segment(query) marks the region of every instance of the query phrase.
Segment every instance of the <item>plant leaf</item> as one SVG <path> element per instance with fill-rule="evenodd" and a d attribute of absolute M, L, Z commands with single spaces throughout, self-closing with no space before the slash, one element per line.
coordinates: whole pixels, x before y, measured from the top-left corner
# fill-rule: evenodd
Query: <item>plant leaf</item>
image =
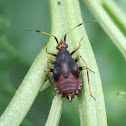
<path fill-rule="evenodd" d="M 85 31 L 83 26 L 77 28 L 69 34 L 67 36 L 67 44 L 69 45 L 68 50 L 71 52 L 76 48 L 79 46 L 79 42 L 82 37 L 84 37 L 83 41 L 82 39 L 81 48 L 72 56 L 75 58 L 80 55 L 81 56 L 84 58 L 89 67 L 91 67 L 92 70 L 95 71 L 95 74 L 91 73 L 92 72 L 89 73 L 93 96 L 96 98 L 96 103 L 94 100 L 90 95 L 89 92 L 89 90 L 87 78 L 86 71 L 83 71 L 82 74 L 82 78 L 84 83 L 82 87 L 82 89 L 78 97 L 79 109 L 80 116 L 81 126 L 85 125 L 88 126 L 106 126 L 107 124 L 106 113 L 105 108 L 104 97 L 103 95 L 101 82 L 98 70 L 92 49 Z M 78 0 L 74 0 L 70 1 L 62 0 L 60 1 L 60 5 L 58 5 L 58 0 L 50 0 L 51 2 L 52 22 L 58 23 L 62 24 L 59 32 L 61 32 L 62 36 L 66 33 L 71 29 L 79 24 L 83 22 L 82 20 L 79 3 Z M 81 61 L 78 62 L 79 66 L 84 66 L 84 63 Z M 51 119 L 48 118 L 47 122 L 52 122 Z M 53 116 L 57 116 L 54 112 L 53 115 Z M 51 25 L 54 26 L 54 24 Z"/>
<path fill-rule="evenodd" d="M 102 6 L 98 1 L 99 0 L 83 0 L 84 2 L 90 10 L 95 18 L 97 19 L 100 25 L 107 34 L 111 39 L 113 42 L 117 47 L 124 57 L 126 60 L 126 39 L 122 32 L 119 29 L 112 20 Z"/>

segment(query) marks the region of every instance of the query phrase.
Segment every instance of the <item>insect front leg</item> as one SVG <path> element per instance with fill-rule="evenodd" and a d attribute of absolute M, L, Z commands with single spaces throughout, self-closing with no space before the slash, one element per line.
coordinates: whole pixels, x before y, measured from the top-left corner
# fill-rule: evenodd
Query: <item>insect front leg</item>
<path fill-rule="evenodd" d="M 56 57 L 57 55 L 51 52 L 48 52 L 47 50 L 47 46 L 46 48 L 46 52 L 51 55 Z"/>
<path fill-rule="evenodd" d="M 89 75 L 87 66 L 82 66 L 84 67 L 79 67 L 80 70 L 85 70 L 86 68 L 87 72 L 87 75 L 89 88 L 90 95 L 96 102 L 96 100 L 92 94 L 91 92 L 91 88 L 89 79 Z"/>
<path fill-rule="evenodd" d="M 84 38 L 82 36 L 82 38 L 79 42 L 79 46 L 74 50 L 71 52 L 71 56 L 72 55 L 80 48 L 82 39 Z"/>

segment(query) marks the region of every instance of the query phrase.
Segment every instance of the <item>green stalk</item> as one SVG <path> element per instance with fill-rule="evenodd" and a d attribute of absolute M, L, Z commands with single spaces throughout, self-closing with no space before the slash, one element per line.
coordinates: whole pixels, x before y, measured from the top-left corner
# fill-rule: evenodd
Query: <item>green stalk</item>
<path fill-rule="evenodd" d="M 57 96 L 54 96 L 51 107 L 50 112 L 48 116 L 47 122 L 46 122 L 45 126 L 58 126 L 59 124 L 60 118 L 62 113 L 63 101 L 63 99 L 62 101 L 60 95 L 55 95 Z"/>
<path fill-rule="evenodd" d="M 114 20 L 117 24 L 120 29 L 121 31 L 122 29 L 122 31 L 126 36 L 126 15 L 119 7 L 113 0 L 102 0 L 101 3 L 108 13 Z"/>
<path fill-rule="evenodd" d="M 42 83 L 44 82 L 45 78 L 44 70 L 46 67 L 47 55 L 45 51 L 45 49 L 43 49 L 37 57 L 31 67 L 21 84 L 17 91 L 16 92 L 13 98 L 6 109 L 2 115 L 0 119 L 0 124 L 4 126 L 10 126 L 10 123 L 13 126 L 15 126 L 20 125 L 22 121 L 31 107 L 38 93 Z"/>
<path fill-rule="evenodd" d="M 75 58 L 80 55 L 84 58 L 89 67 L 94 71 L 95 71 L 95 74 L 91 73 L 92 72 L 89 73 L 91 86 L 93 95 L 96 99 L 96 101 L 90 96 L 89 91 L 89 87 L 88 85 L 86 71 L 83 71 L 82 74 L 83 84 L 82 89 L 80 93 L 78 98 L 79 110 L 80 116 L 81 126 L 85 125 L 88 126 L 105 126 L 107 125 L 106 116 L 105 106 L 104 99 L 103 95 L 101 82 L 98 70 L 94 56 L 91 46 L 88 39 L 87 35 L 83 26 L 80 26 L 75 30 L 70 33 L 67 37 L 67 44 L 69 45 L 68 49 L 70 52 L 72 51 L 79 46 L 79 42 L 82 37 L 84 37 L 81 44 L 81 48 L 75 53 L 73 57 Z M 51 8 L 52 16 L 56 14 L 55 18 L 58 14 L 60 16 L 59 20 L 60 21 L 54 23 L 58 23 L 60 22 L 62 25 L 61 29 L 63 29 L 62 32 L 63 32 L 62 36 L 71 29 L 80 23 L 83 22 L 82 19 L 80 8 L 78 0 L 71 0 L 73 1 L 65 0 L 60 0 L 60 5 L 58 5 L 58 0 L 50 0 L 51 4 Z M 56 116 L 58 117 L 58 118 L 57 121 L 59 121 L 60 116 L 56 115 L 55 113 L 56 113 L 54 109 L 53 111 L 53 107 L 51 107 L 51 108 L 48 120 L 47 121 L 46 126 L 53 126 L 58 125 L 58 123 L 54 123 L 52 119 Z M 85 64 L 81 61 L 79 61 L 79 66 L 84 66 Z M 52 106 L 56 105 L 53 101 L 53 103 Z"/>
<path fill-rule="evenodd" d="M 102 6 L 97 0 L 83 0 L 84 2 L 87 6 L 98 21 L 101 26 L 108 35 L 112 40 L 117 47 L 120 51 L 124 57 L 126 61 L 126 39 L 125 37 L 119 29 L 111 19 Z"/>
<path fill-rule="evenodd" d="M 50 59 L 55 58 L 47 54 L 45 48 L 38 54 L 38 55 L 32 65 L 30 69 L 22 82 L 20 86 L 16 92 L 13 98 L 6 109 L 2 115 L 0 119 L 0 124 L 3 125 L 10 126 L 10 124 L 14 126 L 20 125 L 23 120 L 31 107 L 39 91 L 42 87 L 43 84 L 45 80 L 45 74 L 44 69 L 47 68 L 47 61 Z M 55 11 L 53 16 L 52 14 L 52 34 L 56 36 L 58 38 L 64 35 L 61 34 L 62 29 L 62 25 L 60 22 L 60 18 L 61 18 L 59 14 L 58 15 L 54 15 L 56 14 Z M 56 43 L 55 39 L 51 37 L 48 44 L 47 45 L 49 51 L 55 53 L 57 53 L 56 47 Z M 62 103 L 62 99 L 60 99 L 61 104 Z M 55 23 L 55 22 L 59 22 L 60 23 Z M 57 105 L 58 107 L 58 104 Z"/>
<path fill-rule="evenodd" d="M 84 58 L 89 67 L 94 71 L 95 71 L 95 74 L 94 74 L 90 72 L 89 74 L 92 93 L 93 95 L 96 99 L 96 101 L 90 96 L 89 92 L 89 88 L 87 78 L 86 71 L 82 71 L 82 76 L 83 84 L 82 89 L 78 97 L 78 100 L 80 116 L 81 126 L 85 125 L 88 126 L 103 126 L 101 125 L 106 126 L 107 124 L 105 107 L 104 98 L 102 90 L 102 86 L 98 70 L 92 49 L 85 31 L 84 26 L 81 26 L 69 34 L 67 36 L 67 43 L 69 46 L 68 50 L 71 52 L 72 51 L 79 46 L 79 42 L 82 37 L 84 37 L 84 38 L 81 43 L 81 48 L 73 55 L 73 59 L 80 55 Z M 45 76 L 44 69 L 47 68 L 47 60 L 53 59 L 55 58 L 51 56 L 46 53 L 45 48 L 38 54 L 38 55 L 31 67 L 14 96 L 7 108 L 3 114 L 0 119 L 0 124 L 3 125 L 10 126 L 10 124 L 14 126 L 20 125 L 22 121 L 25 117 L 33 103 L 40 89 L 42 89 L 44 81 L 45 81 Z M 52 27 L 52 34 L 56 36 L 57 37 L 59 41 L 63 38 L 63 35 L 78 24 L 83 22 L 82 19 L 80 8 L 78 0 L 59 0 L 50 0 L 51 5 Z M 57 126 L 59 123 L 60 117 L 61 117 L 63 101 L 60 96 L 60 95 L 54 97 L 46 125 L 47 126 Z M 57 53 L 56 47 L 57 43 L 55 42 L 54 38 L 51 37 L 48 44 L 47 43 L 48 51 L 55 53 Z M 85 64 L 80 60 L 78 64 L 80 66 L 84 66 Z"/>
<path fill-rule="evenodd" d="M 44 69 L 47 68 L 47 61 L 53 57 L 49 55 L 46 52 L 45 47 L 38 55 L 35 60 L 27 74 L 22 82 L 20 86 L 16 92 L 13 98 L 6 109 L 2 115 L 0 119 L 0 124 L 3 125 L 10 126 L 10 124 L 14 126 L 20 125 L 22 121 L 25 117 L 32 105 L 37 95 L 45 80 L 46 75 L 45 74 Z M 53 26 L 52 28 L 53 34 L 57 36 L 57 37 L 62 36 L 61 32 L 59 32 L 61 27 L 61 24 L 59 23 L 55 24 L 57 23 L 53 22 Z M 48 50 L 54 53 L 56 53 L 56 43 L 54 39 L 55 38 L 51 38 L 48 44 L 47 43 Z M 54 14 L 55 19 L 58 19 L 58 15 L 57 14 L 56 18 Z"/>
<path fill-rule="evenodd" d="M 42 91 L 49 87 L 50 85 L 50 83 L 48 79 L 47 82 L 46 80 L 42 86 L 41 85 L 40 91 Z"/>

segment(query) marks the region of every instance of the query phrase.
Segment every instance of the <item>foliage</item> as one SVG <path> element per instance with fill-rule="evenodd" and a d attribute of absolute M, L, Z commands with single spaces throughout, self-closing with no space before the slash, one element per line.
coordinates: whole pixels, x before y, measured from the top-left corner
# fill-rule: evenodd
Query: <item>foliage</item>
<path fill-rule="evenodd" d="M 40 51 L 47 41 L 48 37 L 37 33 L 24 33 L 19 31 L 26 29 L 40 29 L 40 27 L 45 31 L 50 33 L 50 25 L 48 13 L 48 1 L 37 1 L 39 2 L 31 1 L 29 5 L 29 1 L 21 2 L 5 2 L 1 0 L 0 3 L 1 8 L 0 12 L 8 17 L 0 16 L 0 113 L 2 114 L 13 96 L 19 85 L 23 79 L 35 57 Z M 121 118 L 123 119 L 126 115 L 123 106 L 118 103 L 120 103 L 115 96 L 116 92 L 125 88 L 125 84 L 126 82 L 124 78 L 126 74 L 126 71 L 124 70 L 125 62 L 119 51 L 115 47 L 111 42 L 111 41 L 104 33 L 97 23 L 91 24 L 86 24 L 86 29 L 91 42 L 100 69 L 101 77 L 103 81 L 103 86 L 105 97 L 107 111 L 108 121 L 109 125 L 119 125 L 121 124 L 116 124 L 112 121 Z M 23 126 L 28 125 L 30 126 L 35 125 L 44 125 L 46 121 L 52 100 L 53 92 L 51 88 L 46 89 L 38 95 L 30 111 L 21 125 Z M 68 103 L 65 99 L 63 110 L 63 115 L 60 122 L 60 125 L 79 125 L 79 118 L 77 108 L 77 102 L 76 97 L 72 104 Z M 76 25 L 76 21 L 72 24 L 70 22 L 67 28 L 65 24 L 63 27 L 62 32 L 59 26 L 58 28 L 58 23 L 56 28 L 58 29 L 57 32 L 53 31 L 53 33 L 60 38 L 71 28 Z M 41 83 L 42 78 L 40 78 L 41 72 L 33 75 L 37 75 L 40 79 L 39 84 L 37 81 L 38 87 L 37 85 L 33 85 L 34 81 L 32 83 L 30 90 L 31 94 L 30 94 L 33 99 L 33 102 L 37 94 L 37 91 L 41 86 L 42 82 Z M 78 30 L 68 36 L 69 50 L 73 50 L 75 46 L 80 38 L 79 36 L 73 40 L 74 36 L 79 30 Z M 88 21 L 94 19 L 90 13 L 84 5 L 82 1 L 80 1 L 81 8 L 84 21 Z M 100 3 L 105 9 L 110 16 L 114 13 L 111 8 L 105 7 L 108 6 L 106 1 L 106 3 Z M 50 51 L 55 51 L 54 49 L 56 45 L 55 41 L 51 38 L 52 43 L 48 47 Z M 119 0 L 118 4 L 126 11 L 124 6 L 125 0 L 121 3 Z M 47 65 L 43 66 L 43 62 L 40 61 L 40 64 L 37 65 L 41 67 L 41 71 Z M 86 37 L 85 39 L 84 48 L 88 53 L 88 47 L 90 47 L 86 45 Z M 88 104 L 89 102 L 87 100 L 87 105 L 83 104 L 88 108 L 93 107 L 92 104 Z M 88 61 L 88 57 L 85 56 L 86 60 L 92 69 L 92 63 Z M 115 116 L 115 113 L 112 112 L 118 108 L 118 116 Z M 24 94 L 24 98 L 26 102 L 24 105 L 29 101 Z M 53 59 L 45 54 L 41 58 L 45 57 Z M 91 82 L 92 89 L 96 84 Z M 123 26 L 123 24 L 119 22 L 118 27 Z M 19 112 L 26 111 L 23 107 Z M 89 93 L 85 99 L 90 99 Z M 88 85 L 85 83 L 86 89 L 88 91 Z M 13 10 L 16 6 L 19 11 Z M 117 18 L 113 18 L 116 23 Z M 72 41 L 75 42 L 72 47 Z M 68 19 L 69 17 L 73 16 L 69 14 Z M 64 14 L 59 16 L 64 17 Z M 64 24 L 68 22 L 65 20 Z M 80 53 L 81 54 L 82 49 L 77 55 Z M 94 75 L 91 74 L 92 79 Z M 22 103 L 19 98 L 18 101 Z M 79 17 L 73 17 L 77 19 Z M 123 28 L 123 34 L 125 31 Z M 95 94 L 94 90 L 92 94 Z M 33 98 L 33 94 L 36 94 Z M 66 3 L 65 7 L 68 5 Z M 59 18 L 55 20 L 60 20 Z M 9 24 L 11 20 L 11 25 Z M 47 60 L 45 58 L 45 63 Z M 67 10 L 67 8 L 64 9 Z M 83 50 L 83 44 L 82 47 Z M 86 81 L 86 75 L 85 78 Z"/>

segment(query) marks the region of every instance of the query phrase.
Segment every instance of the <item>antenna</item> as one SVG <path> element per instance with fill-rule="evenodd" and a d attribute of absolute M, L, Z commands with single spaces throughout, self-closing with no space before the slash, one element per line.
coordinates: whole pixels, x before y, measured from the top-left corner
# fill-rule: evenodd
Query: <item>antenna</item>
<path fill-rule="evenodd" d="M 53 35 L 39 30 L 23 30 L 26 31 L 30 31 L 39 32 L 50 36 L 54 37 L 55 41 L 56 39 L 57 45 L 59 43 L 57 37 L 56 37 Z"/>
<path fill-rule="evenodd" d="M 68 34 L 75 29 L 83 24 L 94 22 L 98 21 L 96 20 L 92 20 L 84 23 L 81 23 L 73 28 L 64 35 L 64 41 L 66 44 L 66 35 Z"/>

